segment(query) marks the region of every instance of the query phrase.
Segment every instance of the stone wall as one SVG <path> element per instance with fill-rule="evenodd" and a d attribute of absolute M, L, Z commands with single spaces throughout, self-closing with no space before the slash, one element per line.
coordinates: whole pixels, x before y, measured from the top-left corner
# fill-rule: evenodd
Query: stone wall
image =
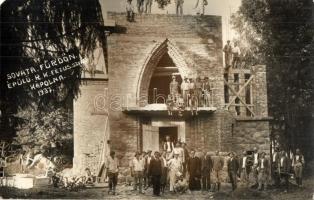
<path fill-rule="evenodd" d="M 235 124 L 234 132 L 232 137 L 233 141 L 233 146 L 234 150 L 238 153 L 240 153 L 244 150 L 251 150 L 255 147 L 256 147 L 261 151 L 263 151 L 267 153 L 270 153 L 270 140 L 269 136 L 270 134 L 269 123 L 269 119 L 265 118 L 260 118 L 262 119 L 249 119 L 244 120 L 242 119 L 238 119 Z"/>

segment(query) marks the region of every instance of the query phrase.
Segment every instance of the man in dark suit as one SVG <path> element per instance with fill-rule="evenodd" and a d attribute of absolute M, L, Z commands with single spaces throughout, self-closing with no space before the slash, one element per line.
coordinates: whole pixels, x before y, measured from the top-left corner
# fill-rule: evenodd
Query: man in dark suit
<path fill-rule="evenodd" d="M 153 186 L 153 195 L 156 196 L 160 196 L 160 191 L 161 181 L 160 183 L 162 173 L 163 165 L 163 163 L 161 159 L 160 158 L 159 152 L 155 152 L 154 154 L 154 158 L 152 159 L 151 159 L 149 167 L 149 175 L 151 178 Z"/>
<path fill-rule="evenodd" d="M 193 149 L 190 154 L 190 157 L 188 163 L 188 171 L 190 176 L 189 179 L 189 189 L 192 190 L 199 190 L 201 189 L 201 185 L 200 181 L 201 177 L 201 160 L 197 157 L 195 156 L 195 152 Z"/>
<path fill-rule="evenodd" d="M 211 157 L 209 152 L 206 152 L 202 160 L 202 187 L 203 191 L 209 191 L 211 187 L 210 178 L 210 173 L 212 169 L 213 166 Z"/>
<path fill-rule="evenodd" d="M 291 168 L 290 164 L 290 160 L 287 156 L 287 153 L 285 151 L 281 151 L 281 156 L 279 161 L 280 171 L 280 176 L 283 180 L 284 178 L 285 186 L 285 192 L 288 192 L 289 186 L 290 166 Z"/>
<path fill-rule="evenodd" d="M 234 152 L 230 152 L 229 154 L 230 158 L 227 163 L 228 173 L 232 186 L 232 190 L 234 191 L 237 187 L 237 174 L 239 167 L 239 163 L 237 159 L 235 158 L 235 154 Z"/>

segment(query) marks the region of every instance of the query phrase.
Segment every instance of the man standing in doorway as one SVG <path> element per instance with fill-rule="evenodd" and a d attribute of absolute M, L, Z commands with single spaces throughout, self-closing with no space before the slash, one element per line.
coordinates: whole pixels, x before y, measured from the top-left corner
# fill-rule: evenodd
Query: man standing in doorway
<path fill-rule="evenodd" d="M 164 142 L 163 147 L 164 152 L 166 152 L 166 160 L 170 160 L 172 158 L 172 154 L 174 147 L 174 145 L 170 138 L 171 137 L 167 135 L 166 137 L 166 141 Z"/>
<path fill-rule="evenodd" d="M 116 187 L 118 179 L 118 175 L 119 167 L 118 159 L 115 156 L 115 152 L 113 151 L 111 151 L 106 163 L 107 171 L 109 179 L 109 189 L 108 194 L 112 194 L 115 195 L 116 193 Z"/>

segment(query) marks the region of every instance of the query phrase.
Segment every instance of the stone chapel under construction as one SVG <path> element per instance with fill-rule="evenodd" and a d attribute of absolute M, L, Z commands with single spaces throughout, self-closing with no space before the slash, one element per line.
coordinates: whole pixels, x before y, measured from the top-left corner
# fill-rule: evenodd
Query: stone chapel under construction
<path fill-rule="evenodd" d="M 96 173 L 99 169 L 104 158 L 108 153 L 109 149 L 115 150 L 117 155 L 121 160 L 121 165 L 127 168 L 129 160 L 136 151 L 159 150 L 162 142 L 167 134 L 174 140 L 186 142 L 188 148 L 198 151 L 212 151 L 219 150 L 223 152 L 234 151 L 239 153 L 245 150 L 249 150 L 256 146 L 267 153 L 270 149 L 270 127 L 268 114 L 266 80 L 266 67 L 262 65 L 233 68 L 226 72 L 223 65 L 222 38 L 222 24 L 220 16 L 189 16 L 163 15 L 153 14 L 136 16 L 135 21 L 131 23 L 126 20 L 125 13 L 108 12 L 108 18 L 111 22 L 112 31 L 107 36 L 108 49 L 106 55 L 106 61 L 108 65 L 108 72 L 103 73 L 107 76 L 96 75 L 92 77 L 84 77 L 81 89 L 81 96 L 74 102 L 74 170 L 81 171 L 88 167 Z M 210 106 L 203 106 L 198 108 L 198 115 L 192 115 L 189 108 L 184 109 L 182 116 L 168 114 L 166 105 L 156 97 L 169 94 L 169 84 L 173 75 L 181 83 L 184 77 L 205 76 L 209 78 L 212 88 L 211 93 Z"/>

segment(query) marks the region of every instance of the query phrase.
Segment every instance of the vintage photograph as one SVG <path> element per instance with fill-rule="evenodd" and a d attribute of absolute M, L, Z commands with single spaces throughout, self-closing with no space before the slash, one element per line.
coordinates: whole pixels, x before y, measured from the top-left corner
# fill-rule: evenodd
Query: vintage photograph
<path fill-rule="evenodd" d="M 0 199 L 228 199 L 314 200 L 314 0 L 43 0 L 1 0 L 0 131 Z"/>

